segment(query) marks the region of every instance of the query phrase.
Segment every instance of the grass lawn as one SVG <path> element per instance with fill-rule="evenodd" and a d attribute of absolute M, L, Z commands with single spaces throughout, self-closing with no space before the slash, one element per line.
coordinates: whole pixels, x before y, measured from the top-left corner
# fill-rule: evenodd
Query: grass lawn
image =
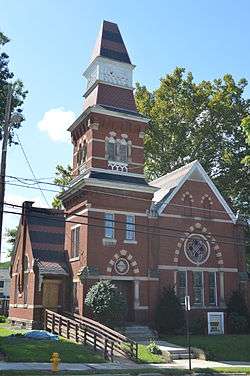
<path fill-rule="evenodd" d="M 6 355 L 6 360 L 10 362 L 50 362 L 50 357 L 53 352 L 58 352 L 60 356 L 61 362 L 72 363 L 100 363 L 104 362 L 103 356 L 99 353 L 94 351 L 88 346 L 84 346 L 61 338 L 59 341 L 36 340 L 14 337 L 16 338 L 8 338 L 7 336 L 13 333 L 21 332 L 18 330 L 11 330 L 2 326 L 0 328 L 0 351 Z"/>
<path fill-rule="evenodd" d="M 191 335 L 191 346 L 199 348 L 205 351 L 209 360 L 215 360 L 219 361 L 223 360 L 228 361 L 250 361 L 250 335 L 229 335 L 207 336 L 203 336 Z M 163 338 L 172 343 L 184 346 L 186 346 L 186 336 L 168 336 Z"/>
<path fill-rule="evenodd" d="M 154 354 L 148 351 L 147 347 L 144 345 L 139 344 L 138 351 L 138 362 L 141 363 L 166 363 L 166 361 L 163 356 Z"/>

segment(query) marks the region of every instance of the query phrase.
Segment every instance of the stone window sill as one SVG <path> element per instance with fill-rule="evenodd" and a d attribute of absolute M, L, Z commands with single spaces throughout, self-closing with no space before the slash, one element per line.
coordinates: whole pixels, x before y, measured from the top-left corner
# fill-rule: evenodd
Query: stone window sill
<path fill-rule="evenodd" d="M 116 239 L 108 238 L 103 238 L 102 241 L 104 246 L 112 246 L 117 244 L 117 240 Z"/>
<path fill-rule="evenodd" d="M 125 238 L 124 243 L 127 244 L 136 244 L 139 243 L 135 240 L 126 240 Z"/>
<path fill-rule="evenodd" d="M 80 257 L 78 256 L 76 257 L 70 258 L 69 261 L 72 262 L 79 261 L 80 259 Z"/>

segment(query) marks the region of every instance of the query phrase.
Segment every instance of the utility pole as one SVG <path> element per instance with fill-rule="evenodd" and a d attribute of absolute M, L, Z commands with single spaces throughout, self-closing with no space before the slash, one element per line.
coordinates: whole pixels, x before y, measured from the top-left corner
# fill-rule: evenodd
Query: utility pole
<path fill-rule="evenodd" d="M 0 259 L 1 257 L 2 236 L 3 218 L 4 203 L 5 191 L 5 182 L 6 166 L 7 150 L 9 135 L 10 128 L 11 110 L 13 88 L 12 84 L 8 84 L 7 101 L 6 99 L 5 113 L 3 129 L 3 135 L 2 148 L 1 157 L 0 180 Z"/>

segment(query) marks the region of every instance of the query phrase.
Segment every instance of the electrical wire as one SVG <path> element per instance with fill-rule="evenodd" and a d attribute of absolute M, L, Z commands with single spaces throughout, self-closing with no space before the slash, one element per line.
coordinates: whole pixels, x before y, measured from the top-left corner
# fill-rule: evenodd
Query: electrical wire
<path fill-rule="evenodd" d="M 134 225 L 137 227 L 146 227 L 146 230 L 151 229 L 155 232 L 150 233 L 151 235 L 155 235 L 179 238 L 186 234 L 191 234 L 194 232 L 174 229 L 172 228 L 155 226 L 142 224 L 137 224 Z M 235 238 L 227 236 L 223 236 L 218 234 L 211 234 L 212 237 L 229 239 L 233 239 L 233 242 L 226 242 L 222 240 L 216 241 L 212 241 L 212 243 L 216 243 L 231 244 L 236 245 Z M 103 221 L 103 218 L 95 217 L 88 215 L 72 214 L 69 216 L 74 216 L 86 219 L 90 219 L 104 222 Z M 168 231 L 178 232 L 179 235 L 165 234 L 156 234 L 155 230 L 156 231 L 160 232 L 161 230 Z M 111 219 L 107 221 L 116 224 L 131 224 L 130 222 L 124 221 L 120 221 L 115 219 L 111 220 Z M 4 205 L 19 209 L 23 207 L 17 204 L 9 203 L 4 203 Z M 44 213 L 41 208 L 40 213 L 41 215 L 37 218 L 44 218 L 44 216 L 50 217 L 49 216 L 55 213 Z M 85 224 L 85 223 L 74 221 L 73 222 L 64 217 L 66 222 L 77 224 Z M 148 231 L 140 231 L 135 228 L 132 232 L 136 232 L 146 234 L 148 234 Z M 108 226 L 102 225 L 101 228 L 113 228 L 113 226 Z M 90 224 L 88 225 L 94 226 L 101 227 L 98 225 Z M 115 229 L 124 231 L 124 228 Z M 39 212 L 39 208 L 36 208 L 36 212 Z M 33 214 L 30 215 L 33 216 Z M 17 213 L 20 214 L 22 213 Z"/>

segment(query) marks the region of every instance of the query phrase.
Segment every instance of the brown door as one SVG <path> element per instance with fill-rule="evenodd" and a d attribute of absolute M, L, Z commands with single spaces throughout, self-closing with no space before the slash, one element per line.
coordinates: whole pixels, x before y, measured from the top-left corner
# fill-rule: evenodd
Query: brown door
<path fill-rule="evenodd" d="M 133 282 L 131 281 L 112 281 L 118 288 L 126 300 L 127 304 L 127 310 L 126 314 L 125 319 L 127 322 L 133 322 L 134 320 L 134 305 L 133 307 L 134 301 L 134 295 Z"/>
<path fill-rule="evenodd" d="M 60 284 L 62 284 L 58 281 L 56 281 L 50 280 L 52 281 L 46 280 L 45 279 L 43 286 L 43 307 L 53 311 L 57 311 L 59 307 L 59 298 Z"/>

